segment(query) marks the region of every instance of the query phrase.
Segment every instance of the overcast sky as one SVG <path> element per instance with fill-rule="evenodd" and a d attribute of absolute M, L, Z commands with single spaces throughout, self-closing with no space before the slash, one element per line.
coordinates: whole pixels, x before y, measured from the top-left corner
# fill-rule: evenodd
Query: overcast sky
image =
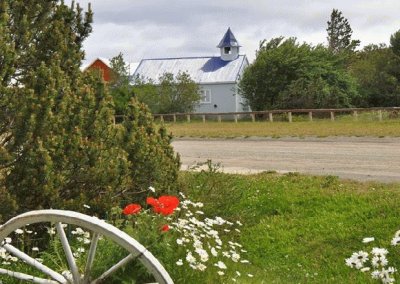
<path fill-rule="evenodd" d="M 275 1 L 271 0 L 90 0 L 77 0 L 85 9 L 90 1 L 94 12 L 93 32 L 85 44 L 86 60 L 91 61 L 98 57 L 110 58 L 122 52 L 127 62 L 138 62 L 143 58 L 148 58 L 219 55 L 219 51 L 216 47 L 229 26 L 241 45 L 241 52 L 253 60 L 260 40 L 281 36 L 289 37 L 294 36 L 300 40 L 312 43 L 326 43 L 326 24 L 333 8 L 339 9 L 348 20 L 353 30 L 353 39 L 360 39 L 363 46 L 372 43 L 388 43 L 391 34 L 400 29 L 400 0 L 394 0 L 286 0 Z"/>

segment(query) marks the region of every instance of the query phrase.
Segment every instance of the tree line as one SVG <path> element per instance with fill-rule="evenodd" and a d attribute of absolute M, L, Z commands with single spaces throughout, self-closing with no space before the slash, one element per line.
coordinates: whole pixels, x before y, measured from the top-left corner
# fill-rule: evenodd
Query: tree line
<path fill-rule="evenodd" d="M 322 44 L 314 45 L 307 43 L 300 43 L 295 37 L 288 38 L 280 37 L 261 41 L 256 54 L 256 59 L 245 71 L 239 84 L 240 91 L 242 95 L 253 110 L 306 108 L 335 108 L 358 107 L 384 107 L 400 105 L 400 30 L 391 35 L 389 47 L 384 44 L 371 44 L 360 50 L 356 50 L 361 41 L 352 39 L 352 30 L 347 19 L 343 17 L 342 12 L 334 9 L 327 24 L 327 46 Z"/>

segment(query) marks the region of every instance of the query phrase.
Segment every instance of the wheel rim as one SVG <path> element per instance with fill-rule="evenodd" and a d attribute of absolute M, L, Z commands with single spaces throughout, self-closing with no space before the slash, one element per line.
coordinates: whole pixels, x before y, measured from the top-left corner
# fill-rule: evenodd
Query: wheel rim
<path fill-rule="evenodd" d="M 154 277 L 158 283 L 174 283 L 165 269 L 161 264 L 147 249 L 134 239 L 124 232 L 113 226 L 97 218 L 72 211 L 58 210 L 38 210 L 22 214 L 11 219 L 0 227 L 0 244 L 8 236 L 17 229 L 25 227 L 27 224 L 46 223 L 55 223 L 57 231 L 64 249 L 69 267 L 74 280 L 68 280 L 60 274 L 47 267 L 38 267 L 40 264 L 35 265 L 28 263 L 48 275 L 53 279 L 46 282 L 35 281 L 27 278 L 23 280 L 28 280 L 38 283 L 72 283 L 77 284 L 98 283 L 102 280 L 133 259 L 138 259 Z M 103 236 L 125 249 L 130 254 L 113 266 L 99 277 L 95 280 L 90 281 L 88 277 L 94 260 L 99 236 Z M 62 223 L 73 225 L 87 229 L 92 232 L 92 240 L 87 259 L 85 270 L 84 277 L 80 274 L 74 261 L 70 247 L 63 228 Z M 9 252 L 14 255 L 23 253 L 9 244 L 4 244 L 3 247 Z M 10 271 L 0 268 L 0 274 L 7 274 L 16 278 L 16 274 L 10 275 Z M 33 277 L 35 276 L 25 274 L 17 276 L 26 277 Z M 29 261 L 26 255 L 20 255 L 20 257 L 25 257 L 25 262 Z M 52 271 L 46 271 L 47 268 Z"/>

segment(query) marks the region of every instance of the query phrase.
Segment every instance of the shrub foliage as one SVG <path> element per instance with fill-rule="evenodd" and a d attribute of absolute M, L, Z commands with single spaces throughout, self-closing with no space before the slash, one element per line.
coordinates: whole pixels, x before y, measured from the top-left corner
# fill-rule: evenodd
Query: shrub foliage
<path fill-rule="evenodd" d="M 79 69 L 83 57 L 82 44 L 91 31 L 92 14 L 90 8 L 85 12 L 78 6 L 65 6 L 63 2 L 38 0 L 26 2 L 21 0 L 8 0 L 0 2 L 0 116 L 0 202 L 7 205 L 0 208 L 1 221 L 17 213 L 40 208 L 61 208 L 78 210 L 86 203 L 101 215 L 114 205 L 118 205 L 125 198 L 140 200 L 142 191 L 151 184 L 167 191 L 175 188 L 179 162 L 170 145 L 170 138 L 162 128 L 157 131 L 146 107 L 133 100 L 129 104 L 128 117 L 122 125 L 114 125 L 114 105 L 106 87 L 100 79 L 88 74 L 82 74 Z"/>

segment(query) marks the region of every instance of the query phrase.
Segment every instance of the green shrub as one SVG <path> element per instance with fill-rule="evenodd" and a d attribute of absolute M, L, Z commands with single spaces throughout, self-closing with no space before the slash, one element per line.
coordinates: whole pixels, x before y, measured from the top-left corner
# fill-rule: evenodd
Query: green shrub
<path fill-rule="evenodd" d="M 170 144 L 170 139 L 163 128 L 157 131 L 147 108 L 135 101 L 129 102 L 128 119 L 121 125 L 114 125 L 115 108 L 108 90 L 101 78 L 82 73 L 79 68 L 84 54 L 81 49 L 83 40 L 90 34 L 91 10 L 84 15 L 81 8 L 53 1 L 43 4 L 7 0 L 0 3 L 0 38 L 4 39 L 0 44 L 0 54 L 5 54 L 0 73 L 1 116 L 0 123 L 0 178 L 1 200 L 10 205 L 9 210 L 2 210 L 0 222 L 18 213 L 36 209 L 51 208 L 81 210 L 84 204 L 90 205 L 94 213 L 103 217 L 112 206 L 118 206 L 126 200 L 140 202 L 144 195 L 140 193 L 150 185 L 155 185 L 168 191 L 175 190 L 180 157 L 176 157 Z M 19 38 L 19 44 L 14 43 Z"/>

